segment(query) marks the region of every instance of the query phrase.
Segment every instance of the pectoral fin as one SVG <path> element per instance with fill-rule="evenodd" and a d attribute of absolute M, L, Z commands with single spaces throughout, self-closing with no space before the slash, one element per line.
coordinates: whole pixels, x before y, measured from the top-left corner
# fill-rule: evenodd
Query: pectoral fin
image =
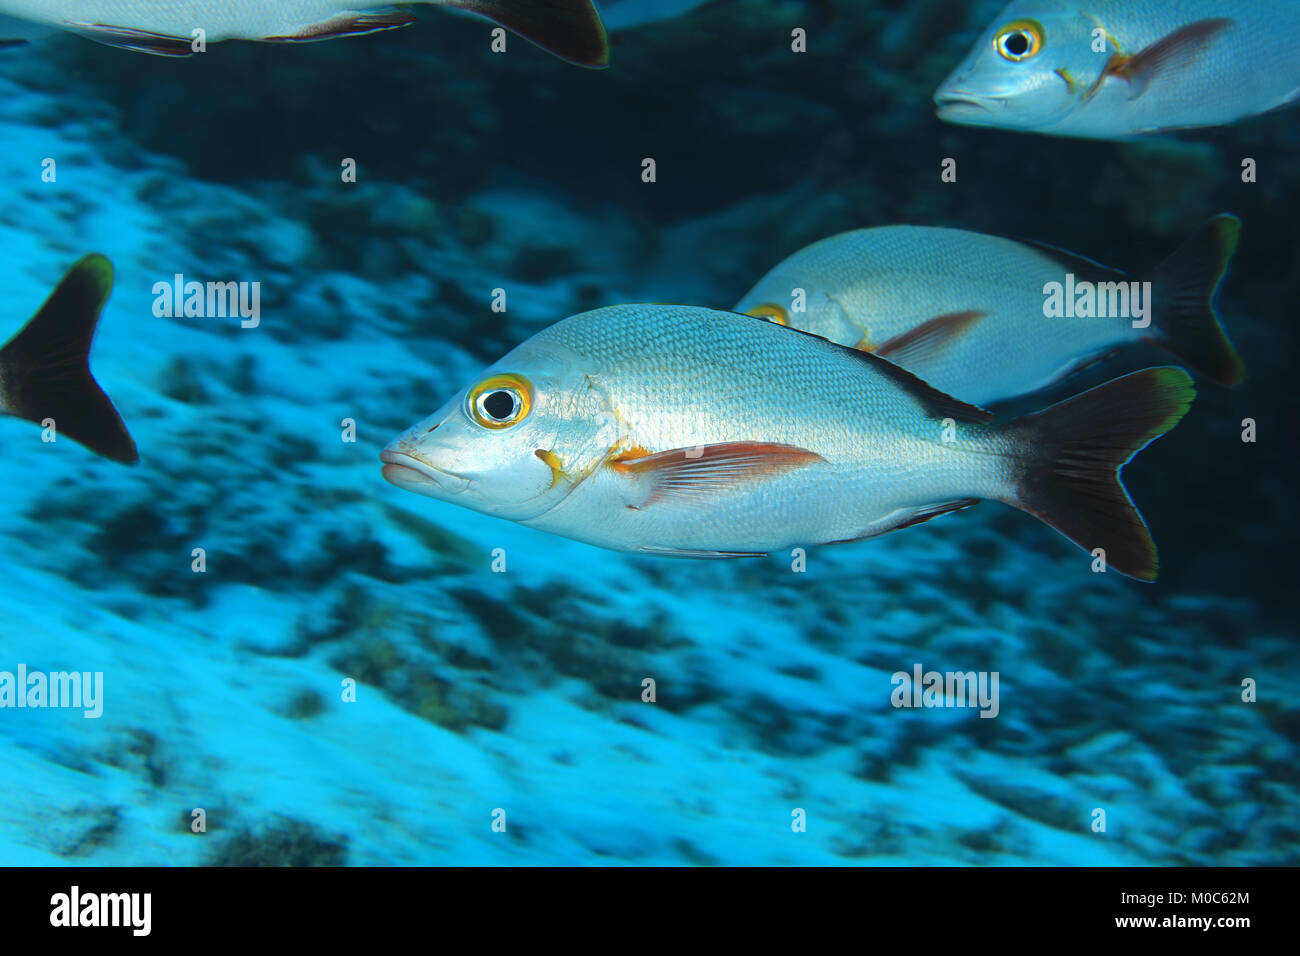
<path fill-rule="evenodd" d="M 963 311 L 936 316 L 920 325 L 882 343 L 873 350 L 875 354 L 907 369 L 919 369 L 942 358 L 944 353 L 978 320 L 986 314 L 980 311 Z"/>
<path fill-rule="evenodd" d="M 610 468 L 644 485 L 639 504 L 629 507 L 643 507 L 668 499 L 698 499 L 732 490 L 747 483 L 771 477 L 824 460 L 820 455 L 794 446 L 765 443 L 733 442 L 674 449 L 645 456 L 611 461 Z"/>
<path fill-rule="evenodd" d="M 1191 65 L 1195 59 L 1215 37 L 1235 21 L 1228 18 L 1216 18 L 1197 21 L 1175 31 L 1132 56 L 1114 54 L 1102 75 L 1124 78 L 1131 86 L 1129 100 L 1142 96 L 1156 78 L 1172 74 Z"/>

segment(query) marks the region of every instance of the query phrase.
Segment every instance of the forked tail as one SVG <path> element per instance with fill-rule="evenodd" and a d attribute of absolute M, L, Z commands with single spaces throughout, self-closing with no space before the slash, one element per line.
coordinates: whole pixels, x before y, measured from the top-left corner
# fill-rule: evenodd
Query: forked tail
<path fill-rule="evenodd" d="M 89 350 L 102 308 L 110 293 L 113 280 L 112 264 L 103 255 L 91 254 L 79 261 L 66 275 L 31 321 L 0 352 L 0 408 L 8 413 L 40 424 L 52 419 L 57 433 L 73 439 L 96 453 L 117 462 L 132 464 L 138 461 L 137 448 L 112 403 L 93 378 L 89 368 Z"/>
<path fill-rule="evenodd" d="M 1004 501 L 1034 515 L 1091 553 L 1101 548 L 1107 566 L 1139 580 L 1154 581 L 1158 573 L 1157 550 L 1146 523 L 1124 487 L 1119 471 L 1144 447 L 1174 427 L 1187 412 L 1196 394 L 1191 377 L 1179 367 L 1156 367 L 1126 375 L 1001 427 L 1017 444 L 1019 471 L 1013 490 Z"/>
<path fill-rule="evenodd" d="M 1214 303 L 1216 292 L 1238 244 L 1241 227 L 1240 219 L 1230 214 L 1221 214 L 1212 219 L 1154 270 L 1151 276 L 1154 320 L 1149 341 L 1172 353 L 1195 371 L 1223 385 L 1236 385 L 1244 379 L 1244 365 L 1221 325 Z"/>

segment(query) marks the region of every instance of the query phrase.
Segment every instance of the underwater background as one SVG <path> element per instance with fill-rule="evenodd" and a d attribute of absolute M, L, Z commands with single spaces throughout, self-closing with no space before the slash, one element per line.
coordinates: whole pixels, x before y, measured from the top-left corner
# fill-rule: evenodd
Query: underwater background
<path fill-rule="evenodd" d="M 610 4 L 611 69 L 581 71 L 510 36 L 506 56 L 491 53 L 486 24 L 418 7 L 419 23 L 392 33 L 298 46 L 225 43 L 187 61 L 136 55 L 60 34 L 0 53 L 0 341 L 19 329 L 70 265 L 91 250 L 112 258 L 117 273 L 91 362 L 140 446 L 141 465 L 123 469 L 14 419 L 0 419 L 0 669 L 103 671 L 104 716 L 56 710 L 0 710 L 0 864 L 35 864 L 1294 864 L 1300 861 L 1300 718 L 1295 601 L 1300 134 L 1294 109 L 1215 129 L 1128 143 L 1089 142 L 943 125 L 930 95 L 1002 4 L 952 0 L 724 0 L 622 28 Z M 951 226 L 1049 242 L 1137 272 L 1156 264 L 1215 212 L 1241 216 L 1243 240 L 1219 296 L 1220 312 L 1249 369 L 1236 390 L 1204 383 L 1186 420 L 1127 467 L 1125 478 L 1161 549 L 1161 579 L 1152 586 L 1089 570 L 1089 556 L 1029 516 L 992 503 L 869 542 L 811 549 L 799 574 L 787 554 L 743 563 L 667 560 L 611 553 L 399 491 L 381 479 L 378 450 L 514 345 L 560 318 L 601 305 L 646 301 L 729 307 L 770 267 L 805 244 L 845 229 L 897 223 Z M 924 669 L 999 672 L 1001 713 L 891 707 L 891 673 Z M 188 279 L 261 282 L 262 321 L 154 316 L 154 282 Z M 1155 350 L 1120 355 L 1020 404 L 1035 409 L 1121 372 L 1170 360 Z M 791 53 L 792 29 L 808 30 L 808 53 Z M 940 181 L 943 158 L 957 158 L 957 182 Z M 340 699 L 345 677 L 359 682 L 354 704 Z M 340 180 L 343 159 L 356 159 L 357 182 Z M 57 159 L 57 181 L 41 181 L 44 158 Z M 1243 159 L 1257 161 L 1258 181 L 1242 182 Z M 207 832 L 192 832 L 193 809 L 206 810 Z"/>

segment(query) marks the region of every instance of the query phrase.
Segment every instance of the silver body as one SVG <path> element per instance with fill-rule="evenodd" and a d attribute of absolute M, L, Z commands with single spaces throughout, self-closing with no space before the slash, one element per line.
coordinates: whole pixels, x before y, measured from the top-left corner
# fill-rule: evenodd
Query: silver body
<path fill-rule="evenodd" d="M 368 9 L 367 3 L 349 3 L 344 0 L 283 0 L 279 2 L 264 0 L 0 0 L 0 13 L 56 27 L 75 29 L 102 25 L 182 38 L 190 38 L 194 30 L 201 28 L 209 41 L 294 36 L 341 13 Z"/>
<path fill-rule="evenodd" d="M 1048 250 L 1007 239 L 954 229 L 907 226 L 893 226 L 853 231 L 825 239 L 796 252 L 767 273 L 735 306 L 737 313 L 774 305 L 785 311 L 788 324 L 844 345 L 872 350 L 938 316 L 971 311 L 983 313 L 965 331 L 954 334 L 948 344 L 903 364 L 935 388 L 977 405 L 1038 390 L 1105 348 L 1139 340 L 1150 331 L 1135 328 L 1130 317 L 1045 317 L 1045 284 L 1064 283 L 1072 267 Z M 794 311 L 795 289 L 804 289 L 805 312 Z M 1093 267 L 1087 278 L 1096 279 L 1102 267 Z"/>
<path fill-rule="evenodd" d="M 935 94 L 939 118 L 957 123 L 1086 138 L 1123 139 L 1163 130 L 1224 125 L 1292 103 L 1300 93 L 1300 4 L 1290 0 L 1016 0 L 1002 11 Z M 1232 21 L 1202 44 L 1188 44 L 1180 54 L 1136 83 L 1107 69 L 1116 65 L 1112 57 L 1134 57 L 1187 26 L 1222 19 Z M 998 54 L 995 43 L 1001 29 L 1027 17 L 1041 24 L 1046 36 L 1040 53 L 1015 63 Z M 1104 30 L 1104 50 L 1093 49 L 1095 29 Z"/>
<path fill-rule="evenodd" d="M 536 386 L 533 412 L 517 426 L 498 431 L 481 428 L 466 413 L 465 393 L 388 445 L 385 476 L 403 488 L 615 550 L 694 554 L 756 553 L 871 536 L 894 529 L 940 503 L 969 498 L 997 498 L 1011 493 L 1018 457 L 1007 438 L 984 426 L 947 423 L 932 416 L 885 362 L 758 319 L 698 308 L 628 304 L 580 314 L 550 327 L 512 351 L 485 373 L 522 373 Z M 770 474 L 658 493 L 653 474 L 635 473 L 618 465 L 663 451 L 738 442 L 771 444 L 806 450 L 818 459 Z M 553 454 L 562 476 L 536 456 L 542 451 Z"/>

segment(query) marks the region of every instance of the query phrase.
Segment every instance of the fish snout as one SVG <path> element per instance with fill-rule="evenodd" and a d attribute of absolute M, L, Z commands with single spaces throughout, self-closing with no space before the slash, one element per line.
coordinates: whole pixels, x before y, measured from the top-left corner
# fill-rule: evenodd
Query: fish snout
<path fill-rule="evenodd" d="M 1006 100 L 993 96 L 975 93 L 958 87 L 943 87 L 936 92 L 933 98 L 939 118 L 959 122 L 965 119 L 975 119 L 981 117 L 989 117 L 1006 105 Z"/>
<path fill-rule="evenodd" d="M 400 440 L 391 444 L 381 452 L 380 459 L 383 463 L 382 476 L 390 483 L 405 490 L 432 497 L 441 497 L 461 493 L 469 487 L 469 479 L 437 467 L 415 454 L 413 449 Z"/>

